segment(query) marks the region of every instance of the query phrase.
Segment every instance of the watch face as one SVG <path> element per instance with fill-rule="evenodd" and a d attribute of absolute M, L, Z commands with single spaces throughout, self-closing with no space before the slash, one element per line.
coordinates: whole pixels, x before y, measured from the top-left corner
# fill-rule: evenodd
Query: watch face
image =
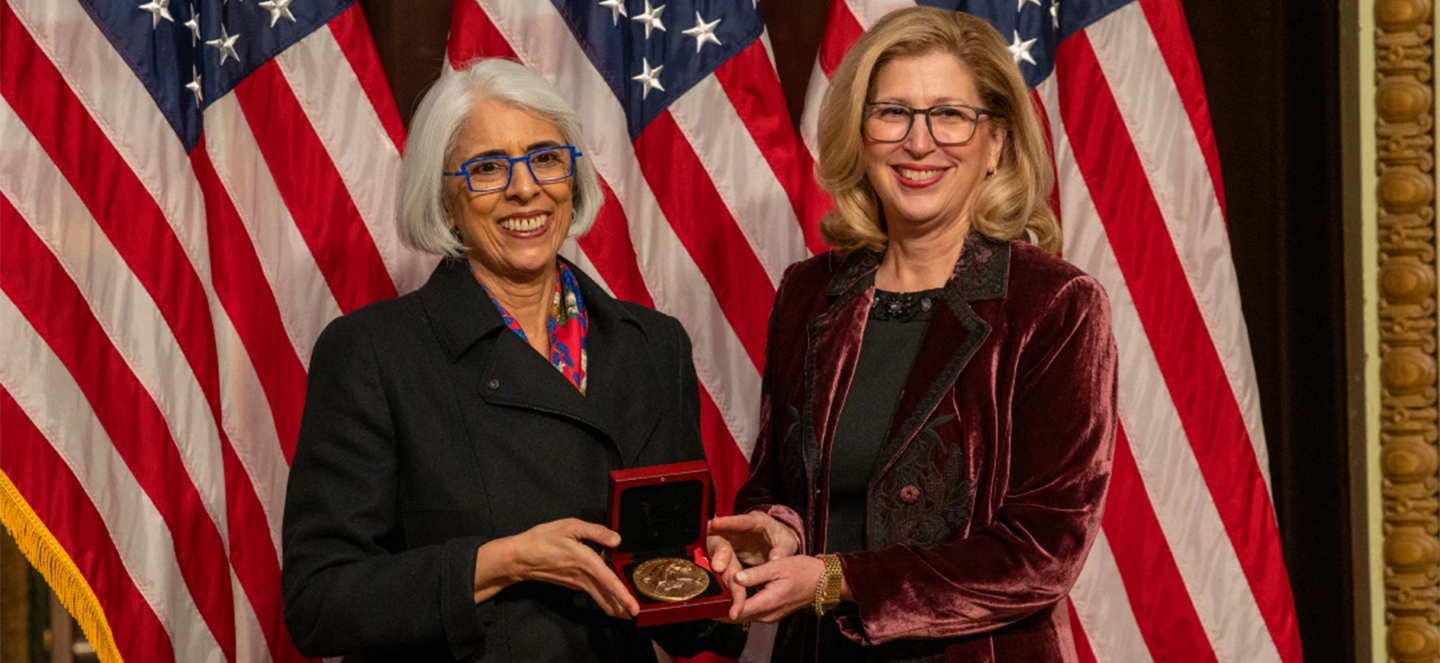
<path fill-rule="evenodd" d="M 640 593 L 651 599 L 669 602 L 685 601 L 700 595 L 707 590 L 710 584 L 710 574 L 701 567 L 689 560 L 671 557 L 662 557 L 645 561 L 636 567 L 632 574 L 633 584 Z"/>

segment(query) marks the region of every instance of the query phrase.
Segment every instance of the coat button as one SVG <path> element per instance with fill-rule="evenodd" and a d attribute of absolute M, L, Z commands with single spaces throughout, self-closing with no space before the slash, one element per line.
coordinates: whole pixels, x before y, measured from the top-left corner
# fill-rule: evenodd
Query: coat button
<path fill-rule="evenodd" d="M 900 489 L 898 496 L 903 503 L 909 504 L 913 504 L 918 501 L 920 495 L 920 491 L 915 485 L 907 485 Z"/>
<path fill-rule="evenodd" d="M 500 386 L 500 380 L 492 378 L 488 381 L 487 385 L 490 390 L 497 390 Z"/>

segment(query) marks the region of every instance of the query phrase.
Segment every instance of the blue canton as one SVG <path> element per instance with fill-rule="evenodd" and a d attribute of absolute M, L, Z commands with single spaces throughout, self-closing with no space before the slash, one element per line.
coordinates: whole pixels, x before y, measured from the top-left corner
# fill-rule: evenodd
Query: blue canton
<path fill-rule="evenodd" d="M 971 13 L 988 20 L 1006 40 L 1028 86 L 1033 89 L 1050 76 L 1054 68 L 1056 50 L 1060 43 L 1134 0 L 918 0 L 918 4 Z"/>
<path fill-rule="evenodd" d="M 349 7 L 353 0 L 81 0 L 87 11 L 143 83 L 188 152 L 198 144 L 203 127 L 202 110 L 226 94 L 264 63 L 321 27 Z"/>

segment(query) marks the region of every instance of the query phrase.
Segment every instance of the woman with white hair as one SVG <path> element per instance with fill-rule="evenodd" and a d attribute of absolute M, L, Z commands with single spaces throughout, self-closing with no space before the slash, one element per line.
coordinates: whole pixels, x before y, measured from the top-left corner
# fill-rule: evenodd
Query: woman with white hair
<path fill-rule="evenodd" d="M 585 233 L 603 201 L 594 172 L 585 158 L 579 121 L 570 106 L 543 80 L 517 63 L 489 58 L 443 76 L 425 96 L 415 116 L 401 169 L 398 221 L 406 245 L 443 257 L 427 283 L 415 293 L 362 308 L 331 322 L 314 346 L 304 415 L 288 488 L 283 535 L 286 623 L 300 651 L 312 656 L 346 656 L 346 660 L 465 661 L 560 660 L 571 661 L 654 660 L 653 639 L 677 655 L 692 655 L 701 644 L 720 644 L 739 629 L 708 623 L 643 630 L 634 627 L 637 602 L 596 550 L 619 545 L 620 535 L 604 527 L 610 469 L 703 459 L 698 419 L 698 389 L 689 340 L 681 324 L 664 314 L 612 298 L 574 265 L 557 256 L 563 240 Z"/>

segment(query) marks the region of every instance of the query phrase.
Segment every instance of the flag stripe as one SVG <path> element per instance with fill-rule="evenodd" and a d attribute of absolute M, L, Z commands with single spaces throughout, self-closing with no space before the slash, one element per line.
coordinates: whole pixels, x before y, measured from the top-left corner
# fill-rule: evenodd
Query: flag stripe
<path fill-rule="evenodd" d="M 0 259 L 9 264 L 25 264 L 26 270 L 0 270 L 0 287 L 77 382 L 79 390 L 90 403 L 116 451 L 155 506 L 169 531 L 183 533 L 174 542 L 180 575 L 195 594 L 200 612 L 228 660 L 234 660 L 234 619 L 224 544 L 214 522 L 207 516 L 195 485 L 190 480 L 165 420 L 151 396 L 136 379 L 61 265 L 18 215 L 8 215 L 0 225 Z"/>
<path fill-rule="evenodd" d="M 283 199 L 342 310 L 348 312 L 367 303 L 396 296 L 397 291 L 352 199 L 313 126 L 307 121 L 301 105 L 285 79 L 277 63 L 272 60 L 260 66 L 233 90 Z"/>
<path fill-rule="evenodd" d="M 1096 277 L 1106 289 L 1111 302 L 1113 326 L 1125 374 L 1119 385 L 1119 414 L 1147 494 L 1189 594 L 1207 634 L 1224 634 L 1224 639 L 1211 639 L 1221 660 L 1279 660 L 1252 593 L 1195 456 L 1143 326 L 1130 291 L 1090 197 L 1090 192 L 1071 147 L 1068 132 L 1056 133 L 1055 151 L 1066 218 L 1073 220 L 1064 226 L 1068 258 Z"/>
<path fill-rule="evenodd" d="M 0 388 L 0 418 L 5 421 L 5 454 L 0 454 L 0 467 L 85 576 L 107 614 L 124 617 L 123 628 L 119 620 L 111 619 L 117 649 L 126 660 L 173 663 L 175 656 L 169 637 L 154 611 L 132 582 L 101 517 L 74 475 L 6 389 Z M 0 196 L 0 216 L 13 214 L 9 201 Z"/>
<path fill-rule="evenodd" d="M 220 180 L 203 143 L 192 155 L 195 174 L 205 192 L 206 214 L 212 244 L 224 258 L 214 266 L 213 284 L 251 357 L 266 358 L 254 364 L 273 416 L 278 440 L 287 464 L 293 458 L 303 409 L 307 379 L 300 358 L 287 350 L 293 347 L 290 336 L 286 335 L 278 306 L 270 293 L 257 256 L 232 201 Z M 278 281 L 275 290 L 285 289 Z"/>
<path fill-rule="evenodd" d="M 432 269 L 433 262 L 402 246 L 394 219 L 397 192 L 394 186 L 376 186 L 380 182 L 399 182 L 400 156 L 355 71 L 346 66 L 346 57 L 331 31 L 322 29 L 313 33 L 273 59 L 304 115 L 296 117 L 300 125 L 312 128 L 351 202 L 355 205 L 367 234 L 374 244 L 387 272 L 408 289 L 419 287 Z"/>
<path fill-rule="evenodd" d="M 1066 606 L 1074 640 L 1076 646 L 1078 663 L 1098 663 L 1077 613 L 1073 601 L 1067 597 Z"/>
<path fill-rule="evenodd" d="M 587 233 L 578 240 L 578 244 L 600 273 L 616 297 L 649 307 L 654 308 L 654 301 L 645 285 L 630 236 L 628 221 L 608 185 L 602 181 L 601 186 L 604 201 L 595 222 Z"/>
<path fill-rule="evenodd" d="M 327 24 L 329 30 L 364 92 L 369 103 L 367 109 L 358 109 L 340 106 L 328 112 L 337 115 L 351 111 L 373 112 L 383 127 L 397 153 L 403 149 L 406 138 L 404 126 L 389 87 L 382 64 L 374 47 L 372 35 L 360 4 L 356 2 Z M 388 153 L 388 148 L 381 153 Z"/>
<path fill-rule="evenodd" d="M 1102 222 L 1127 281 L 1145 286 L 1132 293 L 1164 376 L 1172 401 L 1179 406 L 1181 419 L 1228 534 L 1255 595 L 1272 638 L 1288 660 L 1297 655 L 1293 609 L 1286 575 L 1268 571 L 1283 567 L 1272 508 L 1239 407 L 1227 385 L 1221 363 L 1179 266 L 1179 261 L 1134 148 L 1087 37 L 1081 33 L 1061 44 L 1058 67 L 1062 119 Z M 1065 94 L 1066 89 L 1086 89 L 1087 94 Z"/>
<path fill-rule="evenodd" d="M 1186 660 L 1201 662 L 1218 661 L 1192 602 L 1148 497 L 1122 424 L 1118 431 L 1103 526 L 1110 540 L 1117 544 L 1112 550 L 1140 630 L 1152 652 L 1186 652 Z"/>
<path fill-rule="evenodd" d="M 1218 153 L 1197 55 L 1185 19 L 1182 5 L 1175 0 L 1139 0 L 1138 4 L 1142 8 L 1173 82 L 1185 107 L 1193 132 L 1196 137 L 1213 186 L 1213 192 L 1221 211 L 1222 216 L 1226 214 L 1226 203 Z"/>
<path fill-rule="evenodd" d="M 773 288 L 777 286 L 784 271 L 790 264 L 807 256 L 808 251 L 791 196 L 782 186 L 756 138 L 749 133 L 728 92 L 713 75 L 702 79 L 670 106 L 669 117 L 692 149 L 684 150 L 682 145 L 676 150 L 693 154 L 702 173 L 723 202 L 737 228 L 748 244 L 748 252 L 758 259 Z M 664 169 L 660 179 L 651 179 L 652 187 L 658 190 L 669 189 L 676 180 L 685 181 Z M 746 49 L 761 56 L 759 66 L 769 67 L 768 60 L 763 57 L 763 46 L 758 40 Z M 666 139 L 663 133 L 652 144 Z"/>
<path fill-rule="evenodd" d="M 826 78 L 831 77 L 852 45 L 862 36 L 864 29 L 858 19 L 859 14 L 854 12 L 845 0 L 831 0 L 826 26 L 820 45 L 817 60 Z M 812 99 L 808 101 L 819 101 Z"/>
<path fill-rule="evenodd" d="M 1102 663 L 1149 663 L 1154 660 L 1139 629 L 1136 618 L 1126 598 L 1124 585 L 1107 536 L 1102 532 L 1097 535 L 1081 573 L 1070 593 L 1070 599 L 1094 659 Z M 1162 661 L 1175 660 L 1182 654 L 1171 655 L 1162 652 L 1158 654 Z"/>
<path fill-rule="evenodd" d="M 707 177 L 694 151 L 668 112 L 656 117 L 633 144 L 641 172 L 649 182 L 660 211 L 706 280 L 722 311 L 758 370 L 763 370 L 766 321 L 775 296 L 775 287 L 726 208 L 712 181 Z"/>
<path fill-rule="evenodd" d="M 1232 260 L 1214 260 L 1215 255 L 1229 254 L 1229 240 L 1222 210 L 1215 196 L 1210 173 L 1196 166 L 1205 160 L 1182 102 L 1139 5 L 1133 3 L 1112 13 L 1086 31 L 1132 140 L 1176 248 L 1183 271 L 1224 368 L 1225 375 L 1240 407 L 1260 468 L 1269 467 L 1248 338 L 1243 316 L 1233 314 L 1240 309 L 1238 281 Z"/>
<path fill-rule="evenodd" d="M 818 218 L 829 206 L 829 198 L 813 179 L 813 165 L 806 150 L 798 143 L 796 134 L 790 125 L 788 113 L 780 111 L 787 108 L 779 78 L 761 39 L 715 69 L 714 76 L 724 91 L 731 107 L 743 123 L 743 130 L 729 129 L 735 134 L 753 139 L 770 168 L 761 179 L 775 178 L 787 194 L 806 248 L 810 253 L 818 254 L 829 250 L 818 234 Z M 763 245 L 788 245 L 790 233 L 783 228 L 775 228 L 772 222 L 767 233 L 758 238 Z M 797 256 L 780 265 L 781 271 L 791 262 L 806 256 L 791 249 L 789 253 Z M 766 199 L 773 215 L 775 205 Z M 743 183 L 752 178 L 738 178 L 737 182 Z"/>

